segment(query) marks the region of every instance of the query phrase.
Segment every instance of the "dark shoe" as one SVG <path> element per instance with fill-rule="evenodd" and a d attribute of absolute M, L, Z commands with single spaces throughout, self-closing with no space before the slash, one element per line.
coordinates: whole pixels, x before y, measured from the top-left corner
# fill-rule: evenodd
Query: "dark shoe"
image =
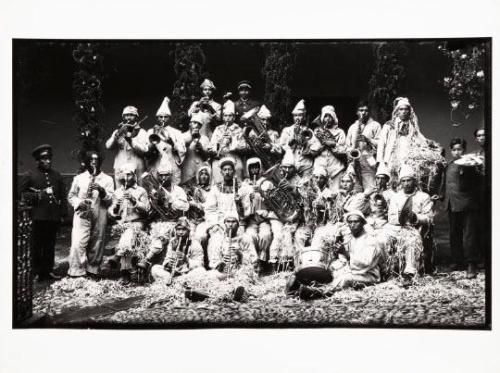
<path fill-rule="evenodd" d="M 291 296 L 295 294 L 295 292 L 299 289 L 300 285 L 295 275 L 293 273 L 288 279 L 285 288 L 285 293 L 287 296 Z"/>
<path fill-rule="evenodd" d="M 323 298 L 324 295 L 322 291 L 316 288 L 303 285 L 300 285 L 299 292 L 299 298 L 306 301 L 322 298 Z"/>
<path fill-rule="evenodd" d="M 191 301 L 196 302 L 203 301 L 210 297 L 209 295 L 195 290 L 190 289 L 185 291 L 185 297 Z"/>
<path fill-rule="evenodd" d="M 405 289 L 406 288 L 410 286 L 413 285 L 413 274 L 403 274 L 403 278 L 402 285 Z"/>
<path fill-rule="evenodd" d="M 130 277 L 130 273 L 126 272 L 122 272 L 121 277 L 120 275 L 119 283 L 124 286 L 125 286 L 129 285 L 131 280 Z"/>
<path fill-rule="evenodd" d="M 467 267 L 466 276 L 467 279 L 473 279 L 477 277 L 477 268 L 475 264 L 473 263 L 469 263 Z"/>
<path fill-rule="evenodd" d="M 86 272 L 86 277 L 93 280 L 100 280 L 101 278 L 101 276 L 100 275 L 89 272 Z"/>
<path fill-rule="evenodd" d="M 246 302 L 244 301 L 248 300 L 248 294 L 243 286 L 238 286 L 235 290 L 233 294 L 233 300 L 236 301 L 241 302 Z"/>

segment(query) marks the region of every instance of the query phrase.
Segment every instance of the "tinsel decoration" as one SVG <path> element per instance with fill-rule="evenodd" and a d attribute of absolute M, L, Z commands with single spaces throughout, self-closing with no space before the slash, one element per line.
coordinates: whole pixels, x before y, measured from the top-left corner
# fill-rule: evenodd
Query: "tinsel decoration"
<path fill-rule="evenodd" d="M 482 44 L 455 49 L 450 48 L 447 41 L 437 47 L 450 62 L 450 74 L 440 81 L 448 95 L 451 107 L 450 114 L 452 125 L 457 126 L 461 124 L 452 118 L 455 111 L 459 111 L 467 120 L 474 111 L 483 108 L 483 99 L 485 92 L 485 63 L 486 45 Z"/>
<path fill-rule="evenodd" d="M 268 106 L 273 115 L 274 126 L 279 130 L 287 123 L 287 119 L 291 110 L 291 89 L 290 85 L 292 81 L 294 67 L 295 69 L 297 54 L 297 46 L 293 43 L 288 43 L 270 42 L 261 44 L 265 50 L 266 58 L 261 72 L 265 82 L 264 104 Z"/>
<path fill-rule="evenodd" d="M 73 154 L 79 161 L 82 164 L 86 152 L 90 150 L 101 150 L 101 140 L 102 125 L 98 122 L 104 111 L 102 102 L 103 98 L 103 88 L 102 84 L 103 76 L 103 57 L 98 52 L 97 44 L 91 43 L 79 43 L 72 53 L 76 66 L 73 83 L 73 95 L 75 107 L 73 120 L 77 127 L 78 135 L 79 149 L 74 149 Z"/>
<path fill-rule="evenodd" d="M 207 76 L 203 71 L 206 59 L 200 43 L 177 43 L 173 52 L 174 56 L 174 71 L 177 79 L 174 83 L 171 103 L 172 105 L 172 125 L 182 130 L 187 129 L 188 121 L 188 117 L 187 112 L 190 106 L 200 95 L 200 82 Z"/>
<path fill-rule="evenodd" d="M 408 54 L 408 49 L 403 42 L 381 42 L 375 44 L 373 49 L 375 60 L 375 65 L 369 83 L 369 99 L 373 106 L 373 112 L 376 118 L 380 123 L 384 123 L 391 118 L 394 100 L 399 94 L 401 83 L 405 76 L 405 70 L 401 60 Z"/>

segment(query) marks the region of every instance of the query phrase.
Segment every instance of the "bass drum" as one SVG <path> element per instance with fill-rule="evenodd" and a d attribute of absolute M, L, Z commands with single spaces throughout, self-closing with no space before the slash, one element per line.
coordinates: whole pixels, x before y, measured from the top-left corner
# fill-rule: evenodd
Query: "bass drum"
<path fill-rule="evenodd" d="M 331 271 L 329 269 L 329 256 L 327 252 L 310 247 L 303 250 L 299 255 L 297 261 L 296 277 L 301 283 L 308 284 L 313 282 L 320 283 L 329 283 L 333 279 Z"/>

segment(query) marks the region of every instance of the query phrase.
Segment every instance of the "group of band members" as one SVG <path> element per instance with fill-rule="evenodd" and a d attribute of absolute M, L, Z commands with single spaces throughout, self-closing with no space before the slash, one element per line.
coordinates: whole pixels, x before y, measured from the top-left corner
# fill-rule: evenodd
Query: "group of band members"
<path fill-rule="evenodd" d="M 431 195 L 421 190 L 415 170 L 401 161 L 413 142 L 430 143 L 420 131 L 416 114 L 407 98 L 396 98 L 392 118 L 383 126 L 370 117 L 368 102 L 360 102 L 357 107 L 357 119 L 345 133 L 340 127 L 334 107 L 327 104 L 310 124 L 303 99 L 292 110 L 293 122 L 279 133 L 270 127 L 272 112 L 250 97 L 251 83 L 243 80 L 238 86 L 239 98 L 235 103 L 228 98 L 222 106 L 213 100 L 215 85 L 208 78 L 200 85 L 202 98 L 191 105 L 189 129 L 183 133 L 170 122 L 169 100 L 166 96 L 156 114 L 157 124 L 148 130 L 141 127 L 138 109 L 132 106 L 124 107 L 121 123 L 106 142 L 106 148 L 115 151 L 114 179 L 101 170 L 102 156 L 96 151 L 88 152 L 84 172 L 75 176 L 67 196 L 60 174 L 51 169 L 52 149 L 49 144 L 38 147 L 32 153 L 39 167 L 23 176 L 19 190 L 34 199 L 34 246 L 36 273 L 41 278 L 58 278 L 53 274 L 55 237 L 59 222 L 67 212 L 67 201 L 74 210 L 68 275 L 95 277 L 119 267 L 123 284 L 137 279 L 137 273 L 168 285 L 175 281 L 186 281 L 191 275 L 223 282 L 239 273 L 263 275 L 284 271 L 291 273 L 285 286 L 287 295 L 310 299 L 327 296 L 340 289 L 378 283 L 392 276 L 397 276 L 405 287 L 411 285 L 423 269 L 424 242 L 432 227 L 436 201 L 445 200 L 450 220 L 450 238 L 454 269 L 467 269 L 467 278 L 475 278 L 480 250 L 478 246 L 478 223 L 481 219 L 480 189 L 484 183 L 484 128 L 474 133 L 483 152 L 465 155 L 466 140 L 454 139 L 449 143 L 453 160 L 446 164 L 439 192 Z M 114 255 L 103 261 L 106 228 L 112 221 L 119 228 L 120 236 Z M 149 235 L 147 254 L 137 255 L 138 235 Z M 191 291 L 192 299 L 206 296 Z M 236 295 L 241 299 L 243 286 L 239 286 Z"/>

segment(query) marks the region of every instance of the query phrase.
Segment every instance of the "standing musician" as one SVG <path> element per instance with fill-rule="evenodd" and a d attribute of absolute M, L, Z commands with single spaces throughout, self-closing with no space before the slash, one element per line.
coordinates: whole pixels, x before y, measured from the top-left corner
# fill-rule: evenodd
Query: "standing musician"
<path fill-rule="evenodd" d="M 381 125 L 370 117 L 368 102 L 362 101 L 357 106 L 357 114 L 358 118 L 348 129 L 346 140 L 346 145 L 347 149 L 358 149 L 360 152 L 360 157 L 358 160 L 359 167 L 357 179 L 361 181 L 364 190 L 371 189 L 375 183 L 375 174 L 377 146 L 378 142 L 378 137 L 381 130 Z"/>
<path fill-rule="evenodd" d="M 114 164 L 115 186 L 118 186 L 120 178 L 119 171 L 124 164 L 132 162 L 140 175 L 145 170 L 144 156 L 148 148 L 148 144 L 146 131 L 140 127 L 138 120 L 139 114 L 137 108 L 133 106 L 128 106 L 123 109 L 122 120 L 117 130 L 114 130 L 110 138 L 105 143 L 106 149 L 117 149 L 118 151 L 115 157 Z"/>
<path fill-rule="evenodd" d="M 166 96 L 156 114 L 158 122 L 154 127 L 148 130 L 148 157 L 152 160 L 149 168 L 149 172 L 156 176 L 157 170 L 161 166 L 169 165 L 173 170 L 173 182 L 178 185 L 181 181 L 181 165 L 184 160 L 186 149 L 183 134 L 178 130 L 168 124 L 171 116 L 171 112 L 169 106 L 170 99 Z"/>
<path fill-rule="evenodd" d="M 308 128 L 306 121 L 306 110 L 304 100 L 300 100 L 295 107 L 292 112 L 294 124 L 284 128 L 281 134 L 280 141 L 281 146 L 284 151 L 292 156 L 294 160 L 294 166 L 297 174 L 302 177 L 311 175 L 314 159 L 321 151 L 321 145 L 317 138 L 313 134 L 312 130 Z"/>
<path fill-rule="evenodd" d="M 235 161 L 231 158 L 227 157 L 220 160 L 219 164 L 223 177 L 223 181 L 212 186 L 210 191 L 207 195 L 204 205 L 205 209 L 205 222 L 199 224 L 195 233 L 195 239 L 199 241 L 205 250 L 213 233 L 220 229 L 223 226 L 224 216 L 229 213 L 241 215 L 243 210 L 241 202 L 241 198 L 238 191 L 241 187 L 241 182 L 236 179 L 235 172 Z M 244 232 L 244 226 L 240 229 Z"/>
<path fill-rule="evenodd" d="M 61 222 L 67 214 L 67 208 L 65 188 L 62 176 L 56 171 L 52 169 L 52 160 L 53 154 L 51 145 L 45 144 L 37 147 L 32 151 L 32 155 L 36 161 L 37 168 L 29 171 L 22 175 L 19 185 L 19 193 L 18 198 L 29 198 L 33 205 L 33 262 L 34 270 L 39 280 L 52 279 L 59 279 L 61 278 L 53 273 L 55 249 L 57 231 Z"/>
<path fill-rule="evenodd" d="M 200 85 L 202 96 L 200 100 L 193 102 L 188 112 L 189 117 L 196 113 L 199 113 L 202 120 L 202 126 L 200 130 L 201 134 L 209 138 L 211 137 L 213 131 L 214 123 L 221 121 L 221 112 L 222 106 L 213 100 L 213 95 L 216 88 L 213 82 L 206 78 Z"/>
<path fill-rule="evenodd" d="M 397 176 L 399 169 L 403 164 L 412 143 L 427 144 L 427 141 L 421 132 L 418 123 L 418 119 L 408 99 L 403 97 L 397 97 L 394 102 L 394 107 L 391 119 L 383 126 L 379 136 L 379 140 L 377 144 L 377 157 L 376 159 L 378 163 L 384 163 L 389 169 L 391 173 L 391 177 Z"/>
<path fill-rule="evenodd" d="M 191 179 L 196 178 L 197 171 L 202 164 L 209 159 L 208 147 L 210 141 L 208 137 L 201 133 L 202 124 L 205 120 L 202 113 L 193 113 L 190 119 L 189 130 L 182 134 L 184 139 L 186 150 L 185 158 L 182 164 L 181 180 L 181 184 L 185 183 Z"/>
<path fill-rule="evenodd" d="M 235 103 L 235 109 L 236 119 L 239 121 L 242 115 L 252 109 L 260 106 L 259 102 L 251 98 L 251 93 L 252 87 L 251 82 L 247 80 L 242 80 L 244 81 L 239 82 L 237 86 L 239 98 Z"/>
<path fill-rule="evenodd" d="M 120 283 L 127 284 L 130 282 L 130 274 L 133 269 L 132 260 L 136 255 L 135 237 L 144 228 L 145 216 L 149 211 L 150 207 L 147 191 L 143 188 L 137 185 L 136 178 L 136 170 L 135 165 L 131 163 L 124 164 L 120 170 L 121 180 L 121 185 L 114 191 L 112 204 L 108 210 L 110 216 L 116 219 L 123 230 L 119 240 L 115 254 L 107 259 L 109 260 L 103 265 L 103 270 L 108 270 L 112 264 L 120 263 L 121 275 Z"/>
<path fill-rule="evenodd" d="M 266 170 L 279 163 L 282 157 L 282 150 L 280 145 L 278 132 L 269 128 L 271 113 L 264 104 L 260 108 L 256 108 L 244 114 L 240 119 L 243 125 L 243 134 L 249 148 L 249 152 L 260 159 L 262 163 L 262 169 Z M 256 117 L 252 114 L 255 113 Z"/>
<path fill-rule="evenodd" d="M 235 118 L 235 105 L 231 100 L 227 100 L 224 104 L 223 111 L 223 124 L 216 127 L 212 136 L 209 148 L 212 160 L 213 183 L 218 183 L 222 181 L 222 176 L 220 172 L 220 159 L 229 156 L 234 159 L 236 176 L 240 182 L 243 178 L 243 164 L 241 156 L 247 149 L 247 145 L 244 139 L 242 129 L 238 124 L 234 122 Z"/>
<path fill-rule="evenodd" d="M 105 247 L 105 233 L 108 219 L 107 211 L 111 203 L 114 190 L 113 178 L 101 171 L 102 158 L 98 151 L 88 151 L 86 157 L 86 171 L 74 177 L 67 199 L 74 209 L 72 235 L 72 242 L 68 260 L 69 264 L 68 276 L 78 277 L 86 275 L 95 276 L 99 275 Z"/>
<path fill-rule="evenodd" d="M 203 251 L 198 241 L 190 239 L 190 223 L 186 217 L 181 217 L 175 224 L 175 235 L 169 240 L 164 260 L 162 264 L 156 264 L 151 267 L 151 274 L 155 281 L 161 281 L 168 285 L 170 285 L 175 277 L 181 276 L 181 279 L 185 279 L 186 275 L 189 276 L 188 273 L 193 274 L 205 271 L 203 267 Z"/>
<path fill-rule="evenodd" d="M 150 203 L 152 209 L 158 208 L 158 220 L 152 223 L 150 229 L 151 242 L 148 252 L 143 260 L 138 264 L 139 268 L 146 270 L 150 267 L 154 259 L 158 258 L 168 243 L 169 237 L 171 237 L 177 220 L 184 216 L 189 209 L 189 205 L 185 191 L 179 186 L 173 184 L 173 169 L 167 165 L 162 165 L 157 169 L 158 179 L 158 189 L 149 190 Z M 150 184 L 143 181 L 143 185 L 147 188 Z"/>
<path fill-rule="evenodd" d="M 333 106 L 327 105 L 322 108 L 320 118 L 319 126 L 315 128 L 314 132 L 321 145 L 320 154 L 314 160 L 314 167 L 325 168 L 329 178 L 329 187 L 334 192 L 338 191 L 341 174 L 345 167 L 345 161 L 341 158 L 341 154 L 346 154 L 345 143 L 346 138 L 344 130 L 339 128 L 338 119 Z"/>
<path fill-rule="evenodd" d="M 266 207 L 262 196 L 260 192 L 259 185 L 264 179 L 261 177 L 262 165 L 259 158 L 251 158 L 247 160 L 247 173 L 249 177 L 243 181 L 242 186 L 239 192 L 241 197 L 243 212 L 243 217 L 246 227 L 245 234 L 252 240 L 261 261 L 267 261 L 267 257 L 272 238 L 271 226 L 269 222 L 269 212 Z"/>

